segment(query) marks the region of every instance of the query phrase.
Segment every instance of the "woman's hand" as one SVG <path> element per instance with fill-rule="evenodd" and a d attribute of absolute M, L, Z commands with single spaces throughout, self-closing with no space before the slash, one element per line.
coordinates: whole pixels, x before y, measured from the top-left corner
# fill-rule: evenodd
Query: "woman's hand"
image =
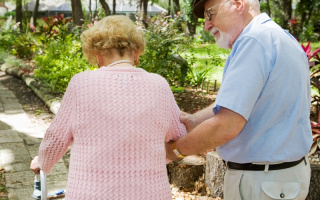
<path fill-rule="evenodd" d="M 191 132 L 198 124 L 197 124 L 195 116 L 191 114 L 185 112 L 181 112 L 180 118 L 180 122 L 184 124 L 185 124 L 187 131 L 187 132 Z"/>
<path fill-rule="evenodd" d="M 30 170 L 32 171 L 36 174 L 40 174 L 40 169 L 38 161 L 38 156 L 37 156 L 31 161 Z"/>
<path fill-rule="evenodd" d="M 182 159 L 178 157 L 177 157 L 175 153 L 173 151 L 172 147 L 173 141 L 168 141 L 170 142 L 165 142 L 166 156 L 166 158 L 173 161 L 178 161 Z"/>

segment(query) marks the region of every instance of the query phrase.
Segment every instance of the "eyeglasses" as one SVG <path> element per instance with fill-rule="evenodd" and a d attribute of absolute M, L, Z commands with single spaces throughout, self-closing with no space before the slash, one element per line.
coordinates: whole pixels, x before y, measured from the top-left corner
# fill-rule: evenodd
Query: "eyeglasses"
<path fill-rule="evenodd" d="M 207 20 L 210 21 L 212 20 L 212 16 L 218 14 L 216 13 L 210 13 L 210 10 L 215 7 L 219 6 L 221 3 L 218 4 L 213 6 L 205 10 L 204 15 Z"/>

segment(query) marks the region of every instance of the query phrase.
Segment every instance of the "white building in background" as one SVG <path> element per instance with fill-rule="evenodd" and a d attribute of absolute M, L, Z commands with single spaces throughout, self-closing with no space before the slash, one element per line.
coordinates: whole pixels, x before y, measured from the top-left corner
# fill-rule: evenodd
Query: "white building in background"
<path fill-rule="evenodd" d="M 66 2 L 65 0 L 40 0 L 38 12 L 39 17 L 55 15 L 64 14 L 65 17 L 72 17 L 71 1 Z M 131 15 L 137 13 L 140 9 L 136 1 L 131 3 L 127 0 L 121 0 L 117 1 L 115 10 L 117 15 L 118 14 Z M 148 16 L 152 16 L 160 14 L 168 11 L 156 4 L 149 2 L 148 9 Z M 28 11 L 32 13 L 34 9 L 35 5 L 35 1 L 31 1 L 24 6 L 23 9 Z M 101 7 L 99 1 L 91 0 L 91 11 L 93 12 Z M 89 1 L 85 0 L 82 5 L 84 10 L 89 13 Z M 107 1 L 108 5 L 112 13 L 113 6 L 113 0 Z M 97 6 L 96 4 L 97 1 Z"/>
<path fill-rule="evenodd" d="M 296 8 L 297 3 L 301 1 L 299 0 L 292 0 L 292 9 L 295 10 Z"/>
<path fill-rule="evenodd" d="M 8 8 L 4 5 L 6 4 L 0 3 L 0 16 L 4 16 L 7 11 L 8 13 Z"/>
<path fill-rule="evenodd" d="M 0 16 L 3 17 L 7 11 L 7 8 L 2 5 L 0 5 Z"/>

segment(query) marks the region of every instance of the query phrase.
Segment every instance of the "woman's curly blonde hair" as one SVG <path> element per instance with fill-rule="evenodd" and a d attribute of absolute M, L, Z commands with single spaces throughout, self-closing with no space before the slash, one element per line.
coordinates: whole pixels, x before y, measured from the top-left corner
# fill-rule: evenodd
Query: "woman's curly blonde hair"
<path fill-rule="evenodd" d="M 140 54 L 144 52 L 144 34 L 142 30 L 137 28 L 135 24 L 127 17 L 123 15 L 112 15 L 114 16 L 109 16 L 102 19 L 87 30 L 81 34 L 82 46 L 85 56 L 91 64 L 95 65 L 97 62 L 95 54 L 106 55 L 110 55 L 112 49 L 117 49 L 122 57 L 126 52 L 131 54 L 132 50 L 140 53 Z"/>

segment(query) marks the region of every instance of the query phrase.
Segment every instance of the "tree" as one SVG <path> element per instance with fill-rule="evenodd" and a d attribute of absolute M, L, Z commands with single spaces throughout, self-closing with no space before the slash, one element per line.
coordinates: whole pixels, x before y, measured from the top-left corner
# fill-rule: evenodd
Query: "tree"
<path fill-rule="evenodd" d="M 108 5 L 105 0 L 99 0 L 100 3 L 102 7 L 105 11 L 106 15 L 110 15 L 111 13 L 111 11 Z"/>
<path fill-rule="evenodd" d="M 173 0 L 174 7 L 174 11 L 176 15 L 180 10 L 180 7 L 179 0 Z"/>
<path fill-rule="evenodd" d="M 89 16 L 91 21 L 92 17 L 92 11 L 91 7 L 92 3 L 92 0 L 89 0 Z"/>
<path fill-rule="evenodd" d="M 315 8 L 316 10 L 318 0 L 301 0 L 298 4 L 297 8 L 297 12 L 300 14 L 301 18 L 300 24 L 301 28 L 305 25 L 308 25 L 313 14 L 314 10 Z"/>
<path fill-rule="evenodd" d="M 39 0 L 36 0 L 36 1 L 33 13 L 33 22 L 34 26 L 37 26 L 37 22 L 38 12 L 39 4 Z"/>
<path fill-rule="evenodd" d="M 260 7 L 262 12 L 266 12 L 269 16 L 271 16 L 270 1 L 268 0 L 259 0 L 260 4 Z"/>
<path fill-rule="evenodd" d="M 84 22 L 83 19 L 84 21 L 84 15 L 82 9 L 81 0 L 71 0 L 72 14 L 73 21 L 75 25 L 81 26 Z"/>
<path fill-rule="evenodd" d="M 148 1 L 150 0 L 140 0 L 140 15 L 141 13 L 140 19 L 142 22 L 146 24 L 147 20 L 147 15 Z"/>
<path fill-rule="evenodd" d="M 116 0 L 113 0 L 113 15 L 117 14 L 116 13 Z"/>
<path fill-rule="evenodd" d="M 187 14 L 189 19 L 188 22 L 188 24 L 187 24 L 190 35 L 194 35 L 196 31 L 196 27 L 198 24 L 198 17 L 196 17 L 193 13 L 191 8 Z M 194 0 L 192 1 L 190 1 L 190 6 L 192 9 L 192 6 L 194 2 Z"/>
<path fill-rule="evenodd" d="M 16 0 L 16 23 L 20 23 L 19 26 L 21 32 L 23 30 L 22 21 L 23 17 L 22 6 L 22 0 Z"/>
<path fill-rule="evenodd" d="M 283 28 L 287 29 L 288 27 L 288 23 L 289 21 L 292 17 L 292 0 L 281 0 L 281 7 L 283 8 L 284 12 L 284 23 L 282 25 Z"/>

